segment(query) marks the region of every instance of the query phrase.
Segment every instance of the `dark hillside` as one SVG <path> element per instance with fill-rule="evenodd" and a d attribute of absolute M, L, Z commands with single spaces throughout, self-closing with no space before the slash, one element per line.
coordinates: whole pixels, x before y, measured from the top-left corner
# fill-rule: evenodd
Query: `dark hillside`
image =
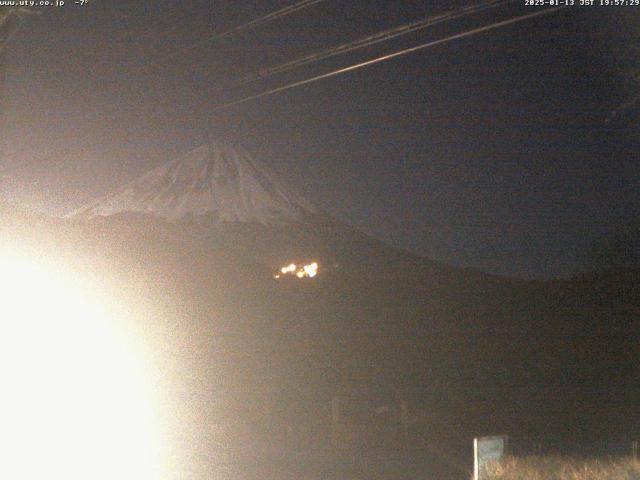
<path fill-rule="evenodd" d="M 466 460 L 473 435 L 506 432 L 518 439 L 537 439 L 566 449 L 592 438 L 627 440 L 636 436 L 637 367 L 640 339 L 640 275 L 634 270 L 588 275 L 565 281 L 535 282 L 516 281 L 451 268 L 395 250 L 324 218 L 281 230 L 264 227 L 208 225 L 204 222 L 173 224 L 143 216 L 122 215 L 85 221 L 53 220 L 2 207 L 2 243 L 17 242 L 35 254 L 63 258 L 71 265 L 90 272 L 143 318 L 142 331 L 152 339 L 171 379 L 177 418 L 190 419 L 179 427 L 207 439 L 206 424 L 231 424 L 239 443 L 258 442 L 293 424 L 300 435 L 297 445 L 327 445 L 331 399 L 337 395 L 352 400 L 353 418 L 367 423 L 366 411 L 406 400 L 410 406 L 412 435 L 424 442 L 435 443 Z M 320 262 L 320 274 L 314 279 L 273 278 L 274 270 L 291 259 L 314 259 Z"/>

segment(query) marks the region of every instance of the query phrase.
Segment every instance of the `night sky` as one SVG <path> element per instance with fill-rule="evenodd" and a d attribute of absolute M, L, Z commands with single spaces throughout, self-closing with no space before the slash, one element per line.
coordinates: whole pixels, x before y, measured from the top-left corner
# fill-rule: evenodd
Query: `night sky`
<path fill-rule="evenodd" d="M 213 140 L 240 144 L 265 161 L 325 211 L 390 244 L 449 263 L 517 277 L 566 276 L 590 267 L 589 248 L 640 218 L 640 129 L 637 110 L 607 121 L 608 116 L 631 95 L 626 75 L 630 52 L 640 55 L 640 7 L 575 7 L 434 47 L 386 62 L 215 112 L 217 105 L 407 47 L 534 11 L 518 2 L 244 86 L 234 86 L 235 80 L 256 70 L 472 2 L 368 1 L 323 1 L 291 15 L 249 31 L 189 48 L 195 42 L 296 2 L 191 1 L 117 2 L 94 0 L 85 6 L 51 7 L 27 21 L 10 45 L 7 76 L 5 166 L 27 165 L 4 179 L 12 197 L 60 214 L 152 167 Z"/>

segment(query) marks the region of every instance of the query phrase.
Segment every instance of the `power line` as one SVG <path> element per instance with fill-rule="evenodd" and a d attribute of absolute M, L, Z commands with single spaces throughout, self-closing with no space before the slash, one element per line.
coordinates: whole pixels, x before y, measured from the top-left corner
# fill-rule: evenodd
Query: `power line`
<path fill-rule="evenodd" d="M 270 13 L 220 33 L 215 33 L 199 40 L 184 48 L 179 51 L 168 54 L 155 60 L 154 64 L 170 60 L 185 54 L 187 52 L 198 48 L 210 42 L 230 37 L 276 20 L 317 4 L 325 0 L 303 0 L 296 3 Z"/>
<path fill-rule="evenodd" d="M 431 47 L 454 40 L 470 36 L 519 22 L 528 19 L 544 15 L 558 11 L 566 7 L 557 7 L 555 8 L 542 10 L 529 14 L 520 16 L 449 36 L 442 39 L 429 42 L 402 50 L 353 65 L 289 84 L 275 88 L 230 102 L 214 106 L 211 111 L 216 111 L 240 104 L 287 90 L 352 71 Z"/>
<path fill-rule="evenodd" d="M 274 66 L 259 71 L 255 74 L 242 77 L 235 84 L 240 85 L 256 81 L 306 65 L 339 55 L 347 53 L 383 42 L 436 25 L 486 10 L 496 8 L 505 4 L 514 2 L 516 0 L 488 0 L 481 3 L 443 12 L 437 15 L 429 16 L 413 22 L 389 29 L 334 47 Z"/>

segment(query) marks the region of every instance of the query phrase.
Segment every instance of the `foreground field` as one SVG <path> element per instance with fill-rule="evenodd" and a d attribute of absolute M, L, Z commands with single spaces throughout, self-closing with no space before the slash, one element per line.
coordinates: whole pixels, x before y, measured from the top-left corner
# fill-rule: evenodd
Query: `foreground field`
<path fill-rule="evenodd" d="M 487 470 L 485 478 L 489 480 L 640 480 L 640 461 L 631 459 L 619 458 L 593 460 L 577 459 L 549 456 L 531 456 L 508 459 L 500 465 L 492 465 Z"/>

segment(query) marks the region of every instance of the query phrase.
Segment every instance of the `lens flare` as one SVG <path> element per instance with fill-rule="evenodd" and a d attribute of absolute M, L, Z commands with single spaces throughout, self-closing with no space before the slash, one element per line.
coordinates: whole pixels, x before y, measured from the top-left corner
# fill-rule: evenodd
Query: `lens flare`
<path fill-rule="evenodd" d="M 87 281 L 35 258 L 0 250 L 0 377 L 3 381 L 0 402 L 0 477 L 14 480 L 147 479 L 163 478 L 159 463 L 161 445 L 151 378 L 140 346 L 127 326 L 127 319 L 114 312 L 117 308 L 91 289 Z"/>

